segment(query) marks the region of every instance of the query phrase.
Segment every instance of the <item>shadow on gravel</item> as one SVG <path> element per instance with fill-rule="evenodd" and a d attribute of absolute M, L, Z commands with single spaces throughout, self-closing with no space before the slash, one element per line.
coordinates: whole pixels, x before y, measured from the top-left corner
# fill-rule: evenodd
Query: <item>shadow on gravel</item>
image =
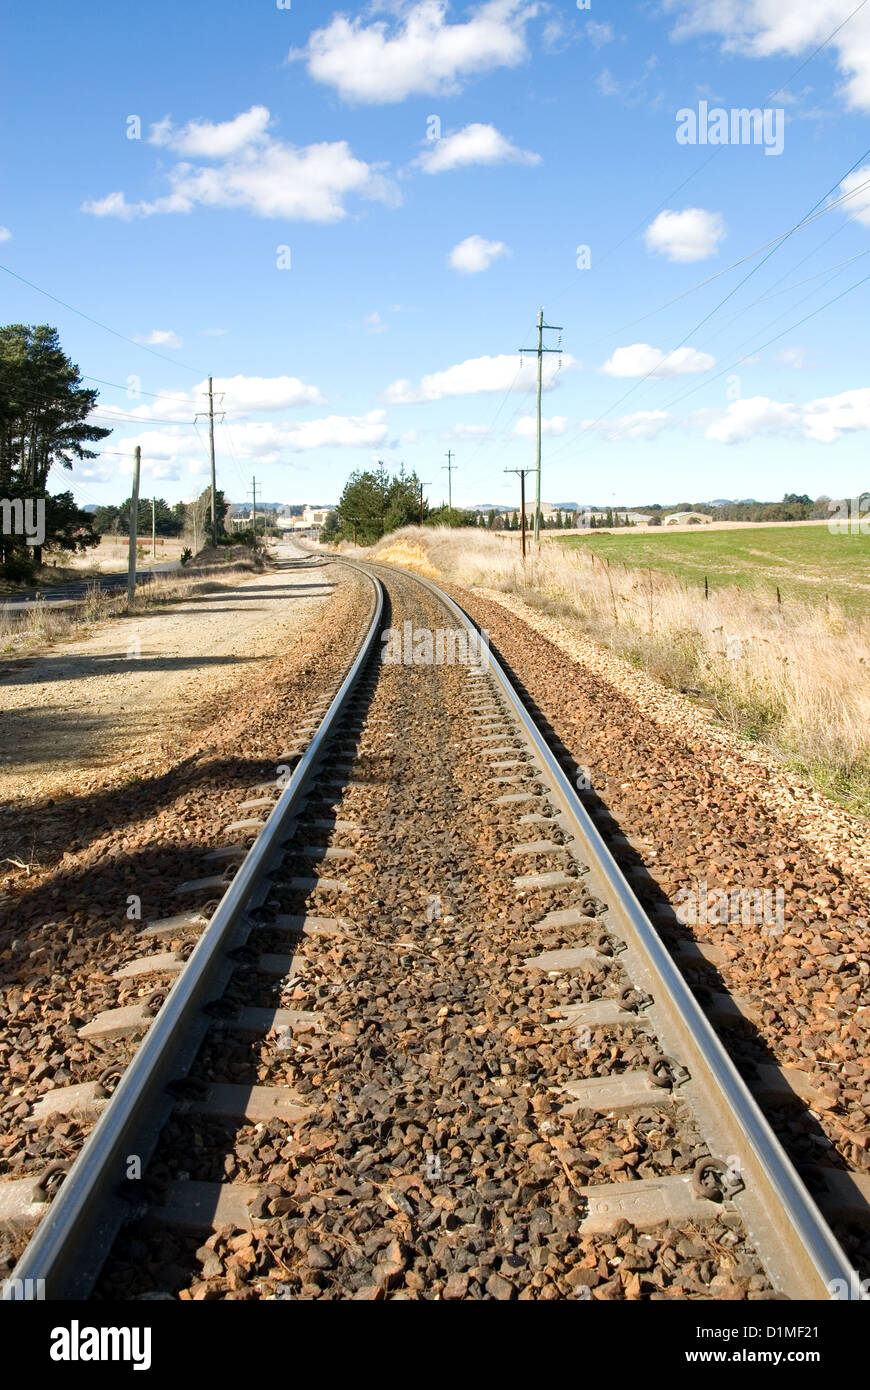
<path fill-rule="evenodd" d="M 105 656 L 80 656 L 66 654 L 53 657 L 44 657 L 28 660 L 24 669 L 40 668 L 36 677 L 36 683 L 48 683 L 58 680 L 66 682 L 118 674 L 136 674 L 142 672 L 195 670 L 201 667 L 251 664 L 268 658 L 231 655 L 190 657 L 150 656 L 129 657 L 125 655 Z M 32 709 L 24 711 L 16 711 L 16 719 L 32 719 L 36 728 L 42 716 L 54 723 L 58 720 L 57 709 L 47 710 Z M 10 681 L 18 673 L 15 667 L 4 670 L 0 666 L 0 681 Z M 42 751 L 45 760 L 53 761 L 55 755 L 48 738 Z M 38 754 L 35 760 L 39 761 L 39 749 L 29 749 L 29 755 Z M 71 672 L 70 664 L 75 663 L 76 670 Z M 87 721 L 87 728 L 96 721 Z"/>
<path fill-rule="evenodd" d="M 816 1116 L 800 1096 L 791 1090 L 775 1103 L 759 1100 L 761 1109 L 811 1193 L 820 1191 L 819 1166 L 847 1171 L 849 1167 L 833 1146 Z M 709 1016 L 713 998 L 730 992 L 718 968 L 703 959 L 689 964 L 679 959 L 675 962 L 739 1072 L 753 1091 L 759 1067 L 782 1067 L 775 1055 L 753 1023 L 744 1017 L 725 1027 Z M 641 856 L 632 846 L 608 846 L 623 874 L 631 874 L 630 887 L 657 934 L 672 956 L 679 951 L 680 944 L 700 941 L 678 917 L 673 903 L 646 867 Z M 522 681 L 494 642 L 490 648 L 506 671 L 527 710 L 570 781 L 576 786 L 584 773 Z M 830 1226 L 863 1277 L 870 1275 L 870 1227 L 828 1216 Z M 625 832 L 603 799 L 592 789 L 577 791 L 578 798 L 606 841 Z"/>
<path fill-rule="evenodd" d="M 83 853 L 98 839 L 118 833 L 120 826 L 124 835 L 134 835 L 138 826 L 181 796 L 212 796 L 215 792 L 238 788 L 240 800 L 246 787 L 275 777 L 275 762 L 228 757 L 210 761 L 211 750 L 205 750 L 182 761 L 159 777 L 132 780 L 126 788 L 105 788 L 89 793 L 59 798 L 27 807 L 5 806 L 0 813 L 0 861 L 11 858 L 34 864 L 35 873 L 51 872 L 64 852 Z M 18 885 L 19 891 L 0 906 L 0 931 L 4 913 L 14 913 L 19 920 L 22 912 L 39 903 L 54 915 L 63 910 L 63 886 L 71 881 L 61 870 L 45 886 L 36 885 L 28 889 L 26 876 Z M 40 835 L 44 843 L 46 827 L 58 832 L 55 859 L 40 859 Z M 116 862 L 117 851 L 113 846 L 102 858 L 82 871 L 86 876 L 99 871 L 102 866 Z"/>
<path fill-rule="evenodd" d="M 202 817 L 209 797 L 237 789 L 241 801 L 245 789 L 276 778 L 275 760 L 214 757 L 215 750 L 205 748 L 159 776 L 132 782 L 127 788 L 108 788 L 31 805 L 0 808 L 0 870 L 12 859 L 34 863 L 35 872 L 48 877 L 28 888 L 28 877 L 22 877 L 0 907 L 0 981 L 9 980 L 33 949 L 64 950 L 73 914 L 95 919 L 82 932 L 97 938 L 106 930 L 124 926 L 127 894 L 142 896 L 142 920 L 186 910 L 189 903 L 173 896 L 172 889 L 183 881 L 219 871 L 202 863 L 212 846 L 173 841 L 126 852 L 115 842 L 91 864 L 64 870 L 61 855 L 86 853 L 95 842 L 107 836 L 135 836 L 138 827 L 182 797 L 191 799 L 191 814 Z M 356 747 L 379 669 L 379 646 L 357 685 L 355 707 L 341 723 L 336 736 L 344 751 Z M 306 807 L 313 818 L 335 821 L 340 798 L 315 793 Z M 45 842 L 47 828 L 57 832 L 53 859 L 40 860 L 40 837 Z M 89 912 L 89 904 L 117 900 L 117 914 Z M 14 938 L 19 940 L 14 962 L 2 956 Z M 155 884 L 155 897 L 148 902 L 143 888 Z M 389 626 L 389 600 L 384 609 L 384 626 Z M 191 898 L 190 909 L 200 905 Z"/>
<path fill-rule="evenodd" d="M 293 597 L 297 595 L 309 596 L 311 591 L 319 593 L 328 593 L 336 588 L 337 584 L 324 582 L 301 585 L 290 584 L 285 588 L 278 588 L 274 586 L 246 585 L 244 590 L 232 594 L 233 602 L 252 598 L 261 599 L 284 599 Z M 211 597 L 220 598 L 220 593 L 215 593 L 202 596 L 206 600 Z M 222 590 L 225 595 L 227 590 Z"/>

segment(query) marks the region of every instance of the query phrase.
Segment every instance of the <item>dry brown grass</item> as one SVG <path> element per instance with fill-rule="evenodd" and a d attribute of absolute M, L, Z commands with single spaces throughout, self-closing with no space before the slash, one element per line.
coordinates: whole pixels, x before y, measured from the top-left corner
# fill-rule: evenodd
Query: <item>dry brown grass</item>
<path fill-rule="evenodd" d="M 23 613 L 0 612 L 0 656 L 18 655 L 49 644 L 83 635 L 101 621 L 144 612 L 229 586 L 240 579 L 264 568 L 260 556 L 228 564 L 218 563 L 162 578 L 138 587 L 132 607 L 128 607 L 126 591 L 108 593 L 94 585 L 89 587 L 83 600 L 68 607 L 61 607 L 39 600 L 34 601 Z"/>
<path fill-rule="evenodd" d="M 466 586 L 504 590 L 574 626 L 674 687 L 711 705 L 723 723 L 743 736 L 759 741 L 814 780 L 819 787 L 854 810 L 870 810 L 870 622 L 846 616 L 834 605 L 787 610 L 747 592 L 725 587 L 704 600 L 695 589 L 660 573 L 612 568 L 587 552 L 546 545 L 523 565 L 516 544 L 485 532 L 409 527 L 387 538 L 367 554 L 431 575 L 437 574 Z"/>

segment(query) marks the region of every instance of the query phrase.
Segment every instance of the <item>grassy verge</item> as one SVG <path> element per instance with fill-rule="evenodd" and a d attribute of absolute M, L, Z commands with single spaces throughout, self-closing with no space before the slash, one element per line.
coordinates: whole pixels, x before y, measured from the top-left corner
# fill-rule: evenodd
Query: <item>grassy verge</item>
<path fill-rule="evenodd" d="M 546 544 L 523 566 L 514 543 L 476 532 L 412 528 L 388 537 L 370 554 L 466 585 L 504 590 L 587 635 L 663 682 L 709 707 L 718 721 L 740 736 L 763 745 L 833 799 L 860 815 L 870 811 L 870 619 L 849 613 L 835 603 L 781 605 L 762 592 L 726 584 L 705 600 L 702 592 L 664 573 L 606 565 L 599 556 L 593 564 L 587 551 Z"/>

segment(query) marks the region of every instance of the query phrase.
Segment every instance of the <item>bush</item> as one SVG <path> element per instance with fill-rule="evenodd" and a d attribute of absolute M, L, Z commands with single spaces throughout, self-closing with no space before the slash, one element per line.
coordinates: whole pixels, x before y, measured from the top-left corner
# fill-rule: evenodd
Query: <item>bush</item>
<path fill-rule="evenodd" d="M 10 552 L 2 568 L 3 578 L 15 583 L 24 582 L 32 578 L 34 567 L 32 554 L 21 549 Z"/>

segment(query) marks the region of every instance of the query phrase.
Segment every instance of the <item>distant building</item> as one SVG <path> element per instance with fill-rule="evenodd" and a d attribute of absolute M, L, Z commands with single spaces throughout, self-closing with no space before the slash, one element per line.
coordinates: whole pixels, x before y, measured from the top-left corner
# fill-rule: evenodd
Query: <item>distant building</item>
<path fill-rule="evenodd" d="M 281 523 L 283 531 L 288 534 L 304 532 L 311 536 L 317 536 L 326 522 L 327 518 L 335 512 L 335 507 L 314 507 L 309 504 L 305 506 L 301 515 L 283 518 Z"/>

